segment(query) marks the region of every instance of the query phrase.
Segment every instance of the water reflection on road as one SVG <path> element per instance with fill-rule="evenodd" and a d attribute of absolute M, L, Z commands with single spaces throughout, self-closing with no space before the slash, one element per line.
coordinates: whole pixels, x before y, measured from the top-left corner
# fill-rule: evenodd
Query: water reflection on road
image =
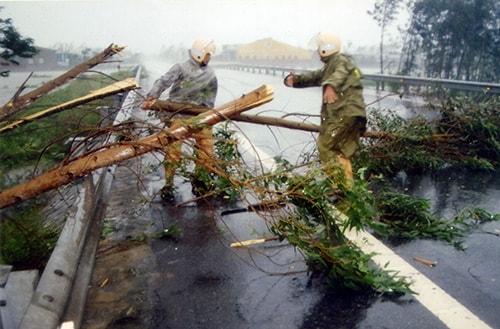
<path fill-rule="evenodd" d="M 473 170 L 469 169 L 457 170 L 450 168 L 440 170 L 436 173 L 432 174 L 416 174 L 410 175 L 402 173 L 398 176 L 397 185 L 399 188 L 413 195 L 430 200 L 431 205 L 434 212 L 440 215 L 448 218 L 456 214 L 456 212 L 467 207 L 475 207 L 484 209 L 492 213 L 500 213 L 500 177 L 500 172 L 481 170 Z"/>
<path fill-rule="evenodd" d="M 157 257 L 159 276 L 154 294 L 155 306 L 153 328 L 298 328 L 309 306 L 318 300 L 318 291 L 311 288 L 301 254 L 291 246 L 277 241 L 251 249 L 243 248 L 230 248 L 230 244 L 238 239 L 251 238 L 251 232 L 266 233 L 265 226 L 261 218 L 252 214 L 238 214 L 222 217 L 217 214 L 221 212 L 213 203 L 209 205 L 202 202 L 197 205 L 179 208 L 158 203 L 152 213 L 156 223 L 160 222 L 167 227 L 174 223 L 183 231 L 181 237 L 172 239 L 159 239 L 152 242 L 152 248 Z"/>

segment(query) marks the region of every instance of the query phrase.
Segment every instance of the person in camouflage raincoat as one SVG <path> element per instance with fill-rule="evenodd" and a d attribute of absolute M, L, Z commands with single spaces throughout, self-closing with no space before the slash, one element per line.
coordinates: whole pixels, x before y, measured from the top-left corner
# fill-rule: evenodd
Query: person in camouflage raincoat
<path fill-rule="evenodd" d="M 301 88 L 317 86 L 322 87 L 323 91 L 320 128 L 317 144 L 320 160 L 327 170 L 332 170 L 331 162 L 335 161 L 343 170 L 349 186 L 353 179 L 351 157 L 360 146 L 360 138 L 366 129 L 366 106 L 362 95 L 363 91 L 361 81 L 362 75 L 350 56 L 340 53 L 340 40 L 334 33 L 324 32 L 317 35 L 318 52 L 324 65 L 322 69 L 302 74 L 296 74 L 290 73 L 284 80 L 286 87 Z"/>

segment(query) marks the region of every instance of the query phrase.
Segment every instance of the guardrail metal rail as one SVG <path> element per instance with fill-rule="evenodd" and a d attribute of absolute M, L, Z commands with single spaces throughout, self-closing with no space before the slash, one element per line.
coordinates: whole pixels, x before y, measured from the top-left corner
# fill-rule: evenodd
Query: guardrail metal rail
<path fill-rule="evenodd" d="M 364 79 L 377 82 L 377 90 L 383 83 L 393 83 L 402 85 L 406 87 L 408 86 L 443 87 L 441 88 L 496 94 L 500 94 L 500 83 L 466 81 L 460 80 L 440 79 L 424 78 L 396 75 L 370 74 L 364 74 Z M 292 69 L 289 67 L 285 67 L 258 65 L 231 63 L 216 63 L 212 65 L 222 68 L 263 74 L 280 75 L 284 77 L 291 71 L 298 73 L 302 73 L 312 71 L 308 69 Z"/>

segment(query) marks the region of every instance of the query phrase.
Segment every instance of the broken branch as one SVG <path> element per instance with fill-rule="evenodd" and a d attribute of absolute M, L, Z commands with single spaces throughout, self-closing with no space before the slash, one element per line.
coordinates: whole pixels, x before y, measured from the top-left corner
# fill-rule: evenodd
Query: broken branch
<path fill-rule="evenodd" d="M 64 103 L 19 119 L 7 125 L 0 128 L 0 134 L 12 129 L 26 124 L 35 120 L 40 119 L 73 107 L 87 103 L 91 101 L 109 96 L 121 92 L 139 88 L 134 78 L 129 78 L 91 92 L 85 96 L 69 101 Z"/>
<path fill-rule="evenodd" d="M 54 89 L 64 84 L 69 80 L 74 78 L 80 74 L 97 65 L 123 50 L 125 47 L 114 45 L 112 44 L 100 53 L 88 60 L 76 66 L 70 70 L 56 78 L 44 84 L 40 87 L 22 96 L 18 96 L 18 92 L 7 104 L 0 108 L 0 120 L 4 120 L 11 115 L 16 112 L 27 107 L 39 98 L 47 94 Z"/>

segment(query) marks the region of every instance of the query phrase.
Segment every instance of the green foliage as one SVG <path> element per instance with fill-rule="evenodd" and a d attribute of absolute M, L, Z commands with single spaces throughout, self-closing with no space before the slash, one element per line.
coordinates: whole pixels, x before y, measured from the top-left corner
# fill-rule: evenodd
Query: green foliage
<path fill-rule="evenodd" d="M 27 207 L 25 204 L 23 211 L 14 211 L 10 216 L 3 214 L 0 223 L 0 263 L 5 264 L 13 265 L 15 270 L 34 269 L 43 269 L 55 246 L 59 233 L 43 224 L 42 219 L 42 214 L 40 210 L 40 206 L 32 203 Z"/>
<path fill-rule="evenodd" d="M 436 126 L 436 132 L 438 133 L 456 136 L 450 149 L 453 154 L 460 156 L 452 156 L 459 162 L 465 160 L 473 166 L 480 168 L 491 169 L 500 162 L 500 101 L 496 96 L 480 102 L 466 97 L 446 97 L 440 105 L 434 106 L 430 103 L 431 109 L 441 114 L 441 118 Z M 474 165 L 475 159 L 479 162 Z"/>
<path fill-rule="evenodd" d="M 387 186 L 375 194 L 375 202 L 379 211 L 379 221 L 371 223 L 371 227 L 377 234 L 390 239 L 401 239 L 430 238 L 448 242 L 459 249 L 464 249 L 461 239 L 476 225 L 490 221 L 496 221 L 500 220 L 500 214 L 493 215 L 482 209 L 476 208 L 469 208 L 463 210 L 450 220 L 430 214 L 429 201 L 412 196 L 396 192 L 390 189 Z"/>
<path fill-rule="evenodd" d="M 460 168 L 466 168 L 494 170 L 500 162 L 500 123 L 499 102 L 497 96 L 489 97 L 484 100 L 475 100 L 465 97 L 452 97 L 444 95 L 442 102 L 430 102 L 429 107 L 438 115 L 434 121 L 428 121 L 419 116 L 409 119 L 404 119 L 391 112 L 387 114 L 380 112 L 370 112 L 371 125 L 377 130 L 383 131 L 384 135 L 377 138 L 366 140 L 363 146 L 355 156 L 354 164 L 360 168 L 364 168 L 374 184 L 378 187 L 374 199 L 378 212 L 379 221 L 369 223 L 374 231 L 380 235 L 390 239 L 432 238 L 449 242 L 459 248 L 463 247 L 460 241 L 470 226 L 462 213 L 450 221 L 430 214 L 429 201 L 424 200 L 392 190 L 384 181 L 399 171 L 434 171 L 449 166 Z M 484 217 L 497 218 L 484 212 Z M 464 213 L 471 214 L 471 210 Z"/>
<path fill-rule="evenodd" d="M 289 165 L 283 161 L 278 169 L 281 173 L 271 176 L 276 178 L 275 184 L 281 186 L 286 192 L 282 193 L 281 198 L 294 207 L 292 211 L 284 216 L 280 216 L 271 227 L 271 231 L 282 239 L 285 239 L 304 252 L 309 269 L 314 272 L 326 273 L 330 285 L 336 288 L 356 291 L 370 289 L 381 292 L 411 292 L 410 284 L 403 278 L 399 278 L 395 274 L 377 267 L 371 260 L 371 255 L 366 255 L 357 247 L 347 240 L 344 234 L 345 229 L 361 229 L 375 218 L 375 210 L 371 195 L 362 181 L 356 182 L 350 187 L 341 183 L 344 179 L 341 172 L 337 171 L 334 177 L 325 177 L 322 168 L 311 167 L 304 174 L 282 175 L 283 169 Z M 288 167 L 288 173 L 292 172 L 293 168 Z"/>
<path fill-rule="evenodd" d="M 444 96 L 442 101 L 431 103 L 430 107 L 437 115 L 436 120 L 430 121 L 421 116 L 405 119 L 390 111 L 369 110 L 369 125 L 372 129 L 383 132 L 379 137 L 364 140 L 361 148 L 354 157 L 354 164 L 360 168 L 366 168 L 370 174 L 393 174 L 402 170 L 409 172 L 413 171 L 436 170 L 448 165 L 491 170 L 500 163 L 500 113 L 499 108 L 500 102 L 496 96 L 492 96 L 485 100 L 473 100 L 469 98 Z"/>
<path fill-rule="evenodd" d="M 104 219 L 102 224 L 101 233 L 101 240 L 104 240 L 108 238 L 108 236 L 116 230 L 112 223 L 109 219 Z"/>
<path fill-rule="evenodd" d="M 176 237 L 177 236 L 182 235 L 183 231 L 176 222 L 172 224 L 167 228 L 157 233 L 153 236 L 153 238 L 166 239 L 175 239 Z"/>
<path fill-rule="evenodd" d="M 306 261 L 309 267 L 313 271 L 318 271 L 327 274 L 328 282 L 334 288 L 343 290 L 345 289 L 353 291 L 371 290 L 384 293 L 414 293 L 411 288 L 410 283 L 404 278 L 398 277 L 396 273 L 376 266 L 371 259 L 372 255 L 365 254 L 354 245 L 349 243 L 338 246 L 333 246 L 323 247 L 315 249 L 310 245 L 304 245 L 307 257 Z"/>
<path fill-rule="evenodd" d="M 0 58 L 11 64 L 18 65 L 20 64 L 14 59 L 17 57 L 26 58 L 30 58 L 38 53 L 38 49 L 34 45 L 34 40 L 31 38 L 24 38 L 12 24 L 12 20 L 8 18 L 6 19 L 0 18 Z M 0 75 L 5 77 L 9 75 L 9 70 L 1 70 Z"/>
<path fill-rule="evenodd" d="M 375 130 L 385 132 L 383 137 L 364 140 L 362 146 L 357 153 L 353 162 L 360 167 L 367 168 L 369 173 L 382 173 L 387 174 L 394 173 L 402 169 L 410 171 L 426 169 L 433 169 L 441 167 L 444 163 L 439 157 L 432 152 L 422 140 L 432 136 L 431 126 L 421 117 L 417 117 L 412 119 L 405 119 L 397 115 L 393 112 L 383 113 L 379 111 L 369 111 L 370 125 Z"/>
<path fill-rule="evenodd" d="M 500 214 L 493 215 L 481 209 L 465 209 L 452 219 L 441 218 L 430 213 L 429 201 L 394 191 L 381 175 L 375 176 L 373 181 L 362 179 L 356 180 L 351 187 L 341 184 L 344 180 L 340 171 L 331 177 L 325 177 L 323 169 L 312 165 L 305 171 L 299 172 L 285 160 L 281 160 L 275 172 L 263 179 L 279 192 L 278 199 L 292 206 L 290 211 L 275 217 L 269 228 L 276 235 L 297 247 L 304 253 L 310 271 L 325 273 L 330 285 L 340 289 L 359 290 L 372 289 L 379 292 L 411 292 L 411 285 L 403 278 L 399 277 L 394 273 L 375 266 L 371 260 L 371 255 L 366 255 L 346 238 L 343 232 L 347 229 L 370 229 L 383 238 L 394 240 L 423 238 L 440 240 L 448 243 L 459 249 L 464 249 L 462 239 L 471 229 L 484 222 L 500 220 Z M 374 190 L 369 190 L 367 186 L 372 186 Z"/>

